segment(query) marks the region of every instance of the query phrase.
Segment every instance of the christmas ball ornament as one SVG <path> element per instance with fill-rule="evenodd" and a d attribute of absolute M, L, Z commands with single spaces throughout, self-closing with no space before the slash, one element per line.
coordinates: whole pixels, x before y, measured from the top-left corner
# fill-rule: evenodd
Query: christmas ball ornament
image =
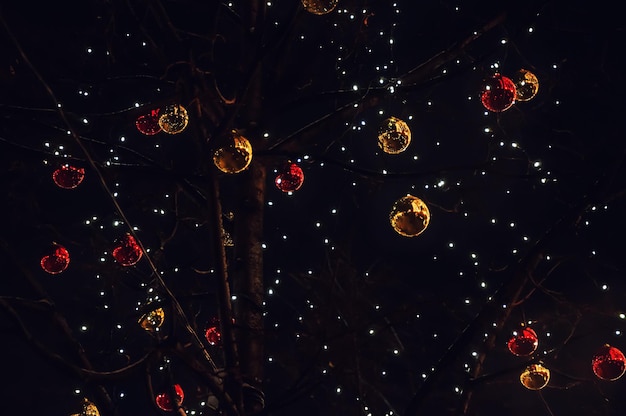
<path fill-rule="evenodd" d="M 213 325 L 209 327 L 208 327 L 205 332 L 205 337 L 208 343 L 213 346 L 218 344 L 221 340 L 221 333 L 220 329 L 218 325 Z"/>
<path fill-rule="evenodd" d="M 295 163 L 288 163 L 282 167 L 279 172 L 275 179 L 275 184 L 277 188 L 284 192 L 292 192 L 298 190 L 302 186 L 304 179 L 304 174 L 302 169 Z"/>
<path fill-rule="evenodd" d="M 55 184 L 59 187 L 65 189 L 73 189 L 80 185 L 84 179 L 85 175 L 85 169 L 72 166 L 67 164 L 60 167 L 53 172 L 52 177 Z"/>
<path fill-rule="evenodd" d="M 238 173 L 246 169 L 252 161 L 252 147 L 249 141 L 243 136 L 233 132 L 227 144 L 221 147 L 214 152 L 213 159 L 215 165 L 221 172 L 232 174 Z"/>
<path fill-rule="evenodd" d="M 138 131 L 145 135 L 152 136 L 150 135 L 155 135 L 162 130 L 159 124 L 159 109 L 152 109 L 150 113 L 139 116 L 136 120 L 135 124 Z"/>
<path fill-rule="evenodd" d="M 301 0 L 302 4 L 307 12 L 317 15 L 323 15 L 332 12 L 336 7 L 338 3 L 338 0 Z"/>
<path fill-rule="evenodd" d="M 485 81 L 481 94 L 481 102 L 486 109 L 493 112 L 501 112 L 507 110 L 514 104 L 516 95 L 516 89 L 515 85 L 511 79 L 500 74 L 495 74 L 492 77 Z"/>
<path fill-rule="evenodd" d="M 528 389 L 533 390 L 539 390 L 544 388 L 548 384 L 550 377 L 550 371 L 544 367 L 540 364 L 533 364 L 528 366 L 520 376 L 520 380 L 521 384 Z"/>
<path fill-rule="evenodd" d="M 399 154 L 407 149 L 411 141 L 411 132 L 406 122 L 395 117 L 390 117 L 383 122 L 379 129 L 378 136 L 378 145 L 385 153 L 392 154 Z"/>
<path fill-rule="evenodd" d="M 158 121 L 158 125 L 165 133 L 172 134 L 177 134 L 183 131 L 187 127 L 188 121 L 188 114 L 186 109 L 182 105 L 176 104 L 165 106 L 160 115 Z"/>
<path fill-rule="evenodd" d="M 174 410 L 174 404 L 173 404 L 169 393 L 161 393 L 156 396 L 155 401 L 157 405 L 161 410 L 166 411 L 170 411 Z M 178 384 L 174 384 L 174 390 L 176 394 L 177 398 L 177 403 L 179 407 L 182 403 L 184 398 L 184 393 L 182 387 Z"/>
<path fill-rule="evenodd" d="M 165 313 L 163 308 L 158 308 L 141 316 L 138 322 L 141 327 L 145 330 L 149 332 L 154 332 L 159 330 L 163 323 L 165 318 Z"/>
<path fill-rule="evenodd" d="M 606 344 L 600 348 L 592 358 L 592 368 L 595 375 L 602 380 L 610 381 L 614 381 L 620 378 L 626 370 L 626 358 L 622 352 L 617 348 Z"/>
<path fill-rule="evenodd" d="M 430 218 L 430 213 L 428 208 L 422 200 L 412 195 L 406 195 L 395 202 L 389 216 L 392 227 L 400 235 L 408 237 L 412 237 L 417 236 L 423 232 L 429 224 Z"/>
<path fill-rule="evenodd" d="M 539 87 L 539 82 L 537 77 L 533 73 L 529 71 L 524 69 L 520 69 L 512 78 L 516 88 L 516 101 L 528 101 L 535 97 L 538 91 Z"/>
<path fill-rule="evenodd" d="M 98 409 L 95 404 L 91 402 L 87 399 L 85 398 L 83 402 L 83 406 L 82 411 L 78 414 L 73 414 L 69 416 L 100 416 L 99 410 Z"/>
<path fill-rule="evenodd" d="M 114 248 L 112 254 L 114 258 L 117 262 L 123 266 L 131 266 L 136 264 L 140 260 L 142 256 L 142 252 L 141 248 L 132 235 L 126 234 L 121 240 L 118 245 Z"/>
<path fill-rule="evenodd" d="M 66 270 L 70 262 L 69 252 L 66 248 L 60 245 L 56 244 L 52 246 L 52 252 L 46 255 L 41 258 L 40 264 L 43 270 L 50 274 L 58 274 Z"/>
<path fill-rule="evenodd" d="M 86 399 L 85 400 L 83 404 L 83 409 L 81 413 L 81 416 L 100 416 L 99 410 L 98 409 L 95 404 Z"/>
<path fill-rule="evenodd" d="M 536 350 L 538 346 L 538 339 L 537 335 L 534 330 L 530 328 L 525 327 L 520 330 L 513 333 L 513 337 L 510 338 L 507 344 L 509 351 L 513 354 L 517 356 L 527 356 L 533 354 Z"/>

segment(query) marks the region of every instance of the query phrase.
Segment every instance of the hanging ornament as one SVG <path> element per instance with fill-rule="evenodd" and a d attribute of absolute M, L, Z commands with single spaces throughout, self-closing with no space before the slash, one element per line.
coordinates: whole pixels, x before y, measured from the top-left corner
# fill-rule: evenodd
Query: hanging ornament
<path fill-rule="evenodd" d="M 170 393 L 161 393 L 156 396 L 155 401 L 157 405 L 161 410 L 166 411 L 170 411 L 174 410 L 174 406 L 170 398 Z M 182 403 L 184 398 L 184 393 L 182 388 L 179 384 L 175 384 L 174 388 L 177 398 L 177 403 L 179 407 Z"/>
<path fill-rule="evenodd" d="M 592 368 L 595 375 L 602 380 L 610 381 L 614 381 L 622 377 L 626 370 L 626 358 L 622 352 L 617 348 L 606 344 L 600 348 L 592 358 Z"/>
<path fill-rule="evenodd" d="M 73 189 L 80 185 L 84 179 L 85 175 L 85 168 L 79 168 L 66 164 L 65 164 L 54 171 L 52 175 L 53 180 L 58 187 L 65 189 Z"/>
<path fill-rule="evenodd" d="M 528 389 L 533 390 L 539 390 L 544 388 L 548 384 L 550 377 L 550 371 L 544 367 L 540 364 L 533 364 L 528 366 L 520 376 L 520 380 L 521 384 Z"/>
<path fill-rule="evenodd" d="M 86 398 L 84 398 L 82 411 L 78 414 L 73 414 L 69 416 L 100 416 L 100 414 L 98 409 L 95 404 L 91 402 Z"/>
<path fill-rule="evenodd" d="M 165 133 L 172 134 L 177 134 L 182 132 L 187 127 L 188 121 L 188 114 L 186 109 L 182 105 L 176 104 L 165 106 L 159 117 L 158 122 L 160 127 Z"/>
<path fill-rule="evenodd" d="M 229 143 L 221 147 L 214 152 L 213 159 L 215 165 L 221 172 L 232 174 L 238 173 L 246 169 L 252 161 L 252 147 L 249 141 L 243 136 L 233 131 Z"/>
<path fill-rule="evenodd" d="M 332 12 L 336 7 L 338 3 L 338 0 L 301 0 L 302 4 L 307 12 L 317 15 L 323 15 Z"/>
<path fill-rule="evenodd" d="M 533 354 L 536 350 L 538 346 L 538 338 L 536 332 L 532 329 L 524 326 L 521 330 L 514 332 L 513 337 L 510 338 L 507 344 L 508 348 L 513 355 L 520 356 L 527 356 Z"/>
<path fill-rule="evenodd" d="M 150 113 L 139 116 L 136 120 L 135 124 L 138 131 L 145 135 L 152 136 L 150 135 L 155 135 L 162 130 L 159 124 L 159 109 L 152 109 Z"/>
<path fill-rule="evenodd" d="M 399 154 L 407 149 L 411 141 L 411 132 L 406 122 L 395 117 L 390 117 L 385 120 L 379 129 L 378 136 L 378 145 L 385 153 L 392 154 Z"/>
<path fill-rule="evenodd" d="M 51 274 L 58 274 L 66 270 L 70 262 L 69 251 L 64 247 L 55 243 L 52 248 L 51 253 L 46 255 L 41 258 L 40 264 L 43 270 Z"/>
<path fill-rule="evenodd" d="M 515 103 L 516 91 L 515 85 L 511 79 L 500 74 L 495 74 L 489 79 L 485 81 L 481 94 L 481 102 L 486 109 L 493 112 L 501 112 L 507 110 Z"/>
<path fill-rule="evenodd" d="M 304 179 L 304 174 L 302 169 L 295 163 L 287 163 L 279 170 L 278 174 L 275 179 L 275 183 L 278 189 L 284 192 L 292 192 L 298 190 L 302 186 Z"/>
<path fill-rule="evenodd" d="M 529 71 L 524 69 L 520 69 L 512 78 L 516 88 L 516 101 L 528 101 L 535 97 L 538 91 L 539 87 L 539 82 L 537 77 L 533 73 Z"/>
<path fill-rule="evenodd" d="M 220 343 L 221 339 L 221 332 L 218 324 L 214 324 L 210 326 L 205 330 L 205 337 L 207 341 L 210 345 L 214 346 Z"/>
<path fill-rule="evenodd" d="M 119 243 L 119 245 L 114 248 L 112 254 L 116 261 L 123 266 L 131 266 L 136 264 L 140 260 L 142 256 L 142 252 L 141 248 L 132 235 L 126 234 Z"/>
<path fill-rule="evenodd" d="M 165 318 L 165 313 L 163 308 L 157 308 L 141 316 L 138 322 L 141 327 L 145 330 L 149 332 L 155 332 L 159 330 L 163 323 Z"/>
<path fill-rule="evenodd" d="M 411 195 L 406 195 L 395 202 L 389 216 L 392 227 L 397 233 L 403 236 L 410 237 L 417 236 L 423 232 L 429 224 L 430 218 L 429 210 L 425 203 L 420 199 Z"/>

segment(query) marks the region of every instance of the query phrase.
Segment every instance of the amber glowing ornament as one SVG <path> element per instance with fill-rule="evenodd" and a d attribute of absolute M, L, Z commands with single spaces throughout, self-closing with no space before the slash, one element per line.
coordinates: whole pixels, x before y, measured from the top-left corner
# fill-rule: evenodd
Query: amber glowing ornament
<path fill-rule="evenodd" d="M 524 370 L 520 376 L 520 381 L 523 386 L 530 390 L 540 390 L 544 388 L 548 383 L 550 379 L 550 371 L 546 368 L 539 364 L 531 364 Z"/>
<path fill-rule="evenodd" d="M 70 258 L 68 250 L 64 247 L 60 245 L 54 244 L 50 253 L 45 255 L 41 258 L 40 264 L 43 270 L 50 274 L 57 274 L 61 273 L 66 270 L 70 262 Z"/>
<path fill-rule="evenodd" d="M 280 169 L 275 179 L 275 186 L 283 192 L 292 192 L 298 190 L 302 185 L 304 181 L 304 173 L 302 169 L 295 163 L 287 163 Z"/>
<path fill-rule="evenodd" d="M 534 353 L 538 346 L 538 338 L 536 333 L 532 328 L 524 327 L 514 333 L 507 343 L 508 348 L 511 353 L 517 356 L 528 356 Z"/>
<path fill-rule="evenodd" d="M 528 101 L 535 97 L 538 92 L 539 88 L 539 81 L 535 74 L 525 69 L 521 69 L 516 72 L 512 78 L 516 88 L 516 101 Z"/>
<path fill-rule="evenodd" d="M 159 330 L 163 323 L 165 319 L 165 313 L 163 308 L 157 308 L 141 316 L 138 322 L 141 327 L 145 330 L 149 332 L 155 332 Z"/>
<path fill-rule="evenodd" d="M 592 368 L 595 375 L 602 380 L 610 381 L 614 381 L 622 377 L 626 369 L 626 358 L 622 352 L 618 348 L 605 344 L 595 354 L 592 359 Z"/>
<path fill-rule="evenodd" d="M 77 187 L 81 184 L 84 179 L 85 175 L 85 169 L 66 164 L 58 168 L 53 172 L 52 177 L 55 184 L 59 187 L 65 189 L 73 189 Z"/>
<path fill-rule="evenodd" d="M 113 249 L 112 254 L 114 258 L 117 262 L 123 266 L 131 266 L 136 264 L 140 260 L 142 256 L 142 252 L 141 248 L 132 235 L 127 234 L 122 238 L 121 238 L 117 246 Z"/>
<path fill-rule="evenodd" d="M 338 3 L 338 0 L 301 0 L 303 6 L 306 11 L 313 14 L 318 15 L 323 15 L 332 12 L 336 7 Z"/>
<path fill-rule="evenodd" d="M 398 154 L 404 152 L 408 147 L 411 141 L 411 132 L 406 122 L 395 117 L 389 117 L 381 125 L 378 132 L 378 145 L 385 153 L 392 154 Z"/>
<path fill-rule="evenodd" d="M 511 79 L 500 74 L 495 74 L 484 82 L 481 94 L 481 102 L 486 109 L 493 112 L 502 112 L 510 108 L 514 104 L 516 96 L 516 88 L 514 83 Z"/>
<path fill-rule="evenodd" d="M 165 133 L 172 134 L 177 134 L 182 132 L 187 127 L 189 119 L 187 110 L 181 105 L 177 104 L 173 104 L 165 107 L 160 113 L 158 121 L 158 125 Z"/>
<path fill-rule="evenodd" d="M 174 410 L 174 404 L 171 399 L 169 393 L 164 392 L 157 395 L 155 399 L 157 406 L 162 410 L 168 412 Z M 176 394 L 178 406 L 182 404 L 184 397 L 184 392 L 182 388 L 179 384 L 174 384 L 174 390 Z"/>
<path fill-rule="evenodd" d="M 244 170 L 250 165 L 252 158 L 252 147 L 249 141 L 243 136 L 235 132 L 233 132 L 226 144 L 216 150 L 213 155 L 213 160 L 216 167 L 221 171 L 225 173 L 232 174 L 238 173 Z"/>
<path fill-rule="evenodd" d="M 69 415 L 72 416 L 100 416 L 100 413 L 98 409 L 94 403 L 85 398 L 83 402 L 83 405 L 81 413 Z"/>
<path fill-rule="evenodd" d="M 389 216 L 391 225 L 396 232 L 402 236 L 411 237 L 417 236 L 423 232 L 427 227 L 430 221 L 430 213 L 426 204 L 420 199 L 411 195 L 406 195 L 395 202 Z"/>
<path fill-rule="evenodd" d="M 150 136 L 155 135 L 162 131 L 162 130 L 159 124 L 159 109 L 152 109 L 150 113 L 139 116 L 136 120 L 135 125 L 139 132 L 145 135 Z"/>

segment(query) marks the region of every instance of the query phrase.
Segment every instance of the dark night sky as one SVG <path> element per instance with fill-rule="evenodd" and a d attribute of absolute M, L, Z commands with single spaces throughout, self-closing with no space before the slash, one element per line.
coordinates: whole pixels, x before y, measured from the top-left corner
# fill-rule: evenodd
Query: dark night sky
<path fill-rule="evenodd" d="M 473 391 L 467 415 L 620 415 L 623 382 L 599 381 L 591 371 L 591 357 L 605 342 L 625 350 L 624 219 L 625 202 L 623 53 L 626 43 L 624 27 L 612 5 L 589 1 L 485 2 L 342 0 L 336 10 L 322 17 L 306 13 L 296 0 L 275 0 L 267 8 L 260 108 L 260 117 L 250 121 L 254 100 L 248 96 L 233 121 L 253 142 L 254 159 L 267 167 L 263 238 L 265 296 L 265 395 L 271 415 L 459 414 L 468 391 Z M 216 21 L 211 1 L 89 1 L 76 5 L 1 5 L 0 70 L 0 158 L 5 220 L 1 233 L 0 328 L 5 379 L 0 397 L 7 413 L 66 415 L 78 412 L 84 395 L 97 402 L 95 383 L 85 383 L 37 351 L 36 343 L 78 365 L 73 348 L 56 324 L 55 311 L 66 317 L 70 330 L 98 371 L 110 371 L 135 361 L 152 348 L 186 336 L 181 326 L 167 319 L 162 344 L 135 324 L 149 299 L 162 292 L 145 260 L 130 268 L 121 267 L 110 257 L 114 241 L 132 224 L 170 288 L 200 332 L 217 313 L 212 227 L 204 200 L 212 158 L 197 141 L 199 124 L 217 130 L 216 120 L 191 118 L 187 129 L 179 135 L 144 136 L 135 129 L 134 119 L 152 109 L 176 101 L 192 110 L 195 97 L 209 108 L 223 108 L 190 82 L 189 60 L 228 97 L 248 79 L 240 63 L 253 58 L 239 28 L 247 0 L 221 3 Z M 541 85 L 537 97 L 500 113 L 486 112 L 479 99 L 482 81 L 497 71 L 509 77 L 522 67 L 535 72 Z M 105 383 L 121 415 L 159 415 L 147 392 L 144 372 Z M 410 239 L 396 234 L 388 222 L 392 203 L 409 192 L 427 203 L 432 219 L 424 234 Z M 87 160 L 14 42 L 18 44 L 55 95 L 130 223 L 125 225 Z M 377 126 L 391 114 L 408 122 L 413 139 L 406 153 L 388 156 L 377 147 Z M 184 387 L 187 414 L 214 414 L 202 406 L 208 391 L 178 357 L 168 362 L 173 379 Z M 234 232 L 238 199 L 247 173 L 219 176 L 225 231 Z M 534 357 L 514 357 L 505 343 L 521 322 L 531 322 L 540 340 Z M 298 162 L 305 172 L 304 186 L 289 196 L 274 187 L 275 172 L 287 158 Z M 54 277 L 41 270 L 38 261 L 54 240 L 72 253 L 68 270 Z M 50 177 L 55 167 L 67 161 L 88 168 L 84 182 L 73 191 L 57 188 Z M 540 392 L 526 390 L 518 381 L 525 364 L 539 360 L 552 370 L 551 382 Z M 496 334 L 477 382 L 469 380 L 488 334 Z M 167 371 L 153 370 L 153 385 L 167 382 Z M 455 47 L 491 22 L 498 22 L 460 48 Z M 230 268 L 238 264 L 233 247 L 225 247 Z M 516 306 L 506 302 L 523 280 Z M 221 346 L 207 346 L 220 363 Z M 418 413 L 409 410 L 417 401 L 423 406 Z M 220 35 L 211 41 L 212 23 Z M 25 340 L 24 329 L 36 340 Z"/>

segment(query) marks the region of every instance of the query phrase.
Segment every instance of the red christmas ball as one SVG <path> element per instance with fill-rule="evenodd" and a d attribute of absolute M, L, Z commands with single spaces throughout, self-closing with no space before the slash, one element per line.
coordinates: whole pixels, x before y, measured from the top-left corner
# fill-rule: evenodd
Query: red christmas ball
<path fill-rule="evenodd" d="M 538 346 L 538 339 L 537 335 L 533 329 L 529 328 L 522 328 L 521 330 L 514 334 L 514 336 L 510 338 L 507 344 L 508 348 L 510 352 L 517 356 L 527 356 L 533 354 L 536 350 Z"/>
<path fill-rule="evenodd" d="M 162 130 L 159 124 L 159 109 L 152 109 L 150 113 L 139 116 L 136 120 L 135 124 L 138 131 L 145 135 L 155 135 Z"/>
<path fill-rule="evenodd" d="M 221 340 L 221 333 L 220 328 L 216 325 L 207 328 L 205 332 L 205 337 L 207 341 L 210 345 L 214 345 L 218 344 Z"/>
<path fill-rule="evenodd" d="M 600 348 L 592 358 L 592 368 L 595 375 L 602 380 L 613 381 L 619 379 L 623 375 L 626 370 L 626 358 L 622 352 L 617 348 L 606 344 Z"/>
<path fill-rule="evenodd" d="M 132 235 L 126 234 L 121 240 L 118 246 L 114 247 L 112 254 L 116 261 L 123 266 L 131 266 L 136 264 L 140 260 L 142 256 L 142 252 L 141 248 Z"/>
<path fill-rule="evenodd" d="M 66 270 L 70 262 L 69 251 L 62 246 L 58 245 L 54 245 L 51 253 L 46 255 L 41 258 L 40 264 L 43 270 L 51 274 L 58 274 Z"/>
<path fill-rule="evenodd" d="M 486 109 L 493 112 L 501 112 L 507 110 L 514 104 L 516 95 L 516 88 L 514 82 L 509 78 L 496 73 L 489 79 L 485 81 L 481 94 L 481 102 Z"/>
<path fill-rule="evenodd" d="M 170 398 L 169 393 L 161 393 L 156 396 L 155 401 L 157 405 L 161 410 L 166 411 L 170 411 L 174 410 L 174 406 Z M 179 384 L 175 384 L 174 389 L 177 397 L 177 401 L 178 405 L 182 404 L 184 397 L 184 393 L 182 388 Z"/>
<path fill-rule="evenodd" d="M 72 189 L 77 187 L 83 181 L 85 174 L 84 168 L 79 168 L 69 165 L 63 165 L 54 171 L 52 175 L 53 180 L 58 187 L 65 189 Z"/>
<path fill-rule="evenodd" d="M 276 177 L 275 182 L 277 188 L 284 192 L 292 192 L 298 190 L 302 186 L 304 179 L 304 174 L 302 169 L 295 163 L 288 163 L 283 166 Z"/>

